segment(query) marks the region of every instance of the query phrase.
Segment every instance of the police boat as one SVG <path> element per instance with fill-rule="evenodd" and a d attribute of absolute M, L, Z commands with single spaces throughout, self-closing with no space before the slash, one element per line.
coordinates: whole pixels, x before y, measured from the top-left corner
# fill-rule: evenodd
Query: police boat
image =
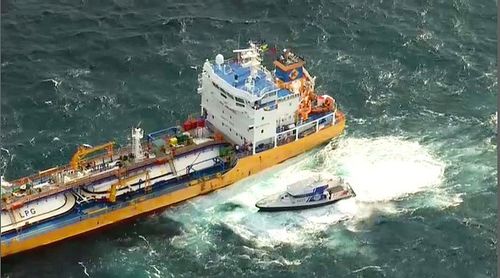
<path fill-rule="evenodd" d="M 356 196 L 349 184 L 340 177 L 335 177 L 327 179 L 324 179 L 318 176 L 303 179 L 288 185 L 286 191 L 266 197 L 256 203 L 256 207 L 261 211 L 275 211 L 298 210 L 312 208 L 332 204 L 340 200 Z"/>

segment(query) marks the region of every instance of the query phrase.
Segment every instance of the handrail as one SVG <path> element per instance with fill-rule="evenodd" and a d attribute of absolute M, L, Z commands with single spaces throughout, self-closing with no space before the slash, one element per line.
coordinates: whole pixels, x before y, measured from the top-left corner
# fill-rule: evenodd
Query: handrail
<path fill-rule="evenodd" d="M 302 127 L 310 125 L 312 126 L 315 123 L 320 121 L 321 120 L 331 116 L 335 116 L 334 114 L 336 113 L 332 112 L 326 115 L 312 121 L 308 122 L 306 122 L 291 129 L 286 130 L 278 133 L 275 135 L 277 136 L 291 132 L 292 132 L 295 130 L 297 130 Z"/>

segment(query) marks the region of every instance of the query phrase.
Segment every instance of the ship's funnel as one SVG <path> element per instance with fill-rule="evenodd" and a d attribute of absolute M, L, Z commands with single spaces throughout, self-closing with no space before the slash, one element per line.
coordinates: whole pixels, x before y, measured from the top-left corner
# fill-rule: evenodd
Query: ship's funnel
<path fill-rule="evenodd" d="M 305 62 L 302 58 L 296 55 L 292 52 L 290 50 L 284 49 L 282 53 L 279 55 L 278 59 L 274 61 L 275 69 L 275 74 L 278 79 L 285 83 L 293 81 L 302 78 L 304 75 L 304 70 L 303 65 L 304 67 Z"/>

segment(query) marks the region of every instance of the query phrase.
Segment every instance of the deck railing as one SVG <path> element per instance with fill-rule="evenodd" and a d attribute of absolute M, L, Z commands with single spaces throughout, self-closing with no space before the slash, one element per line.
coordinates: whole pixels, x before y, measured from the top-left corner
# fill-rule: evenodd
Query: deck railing
<path fill-rule="evenodd" d="M 334 111 L 318 118 L 312 121 L 304 123 L 293 128 L 287 129 L 278 133 L 274 137 L 274 142 L 270 143 L 258 144 L 255 148 L 254 153 L 258 153 L 279 146 L 295 141 L 306 136 L 314 133 L 328 126 L 334 125 L 336 122 L 336 116 L 338 112 Z M 325 125 L 321 128 L 320 125 Z"/>

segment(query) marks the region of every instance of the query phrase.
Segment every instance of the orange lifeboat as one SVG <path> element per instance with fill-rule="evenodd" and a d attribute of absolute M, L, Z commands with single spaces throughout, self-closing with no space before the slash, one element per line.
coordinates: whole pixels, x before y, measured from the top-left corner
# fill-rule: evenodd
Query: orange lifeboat
<path fill-rule="evenodd" d="M 333 111 L 333 109 L 335 101 L 332 97 L 327 95 L 325 95 L 317 97 L 317 106 L 311 109 L 311 113 L 323 113 L 331 111 Z"/>

